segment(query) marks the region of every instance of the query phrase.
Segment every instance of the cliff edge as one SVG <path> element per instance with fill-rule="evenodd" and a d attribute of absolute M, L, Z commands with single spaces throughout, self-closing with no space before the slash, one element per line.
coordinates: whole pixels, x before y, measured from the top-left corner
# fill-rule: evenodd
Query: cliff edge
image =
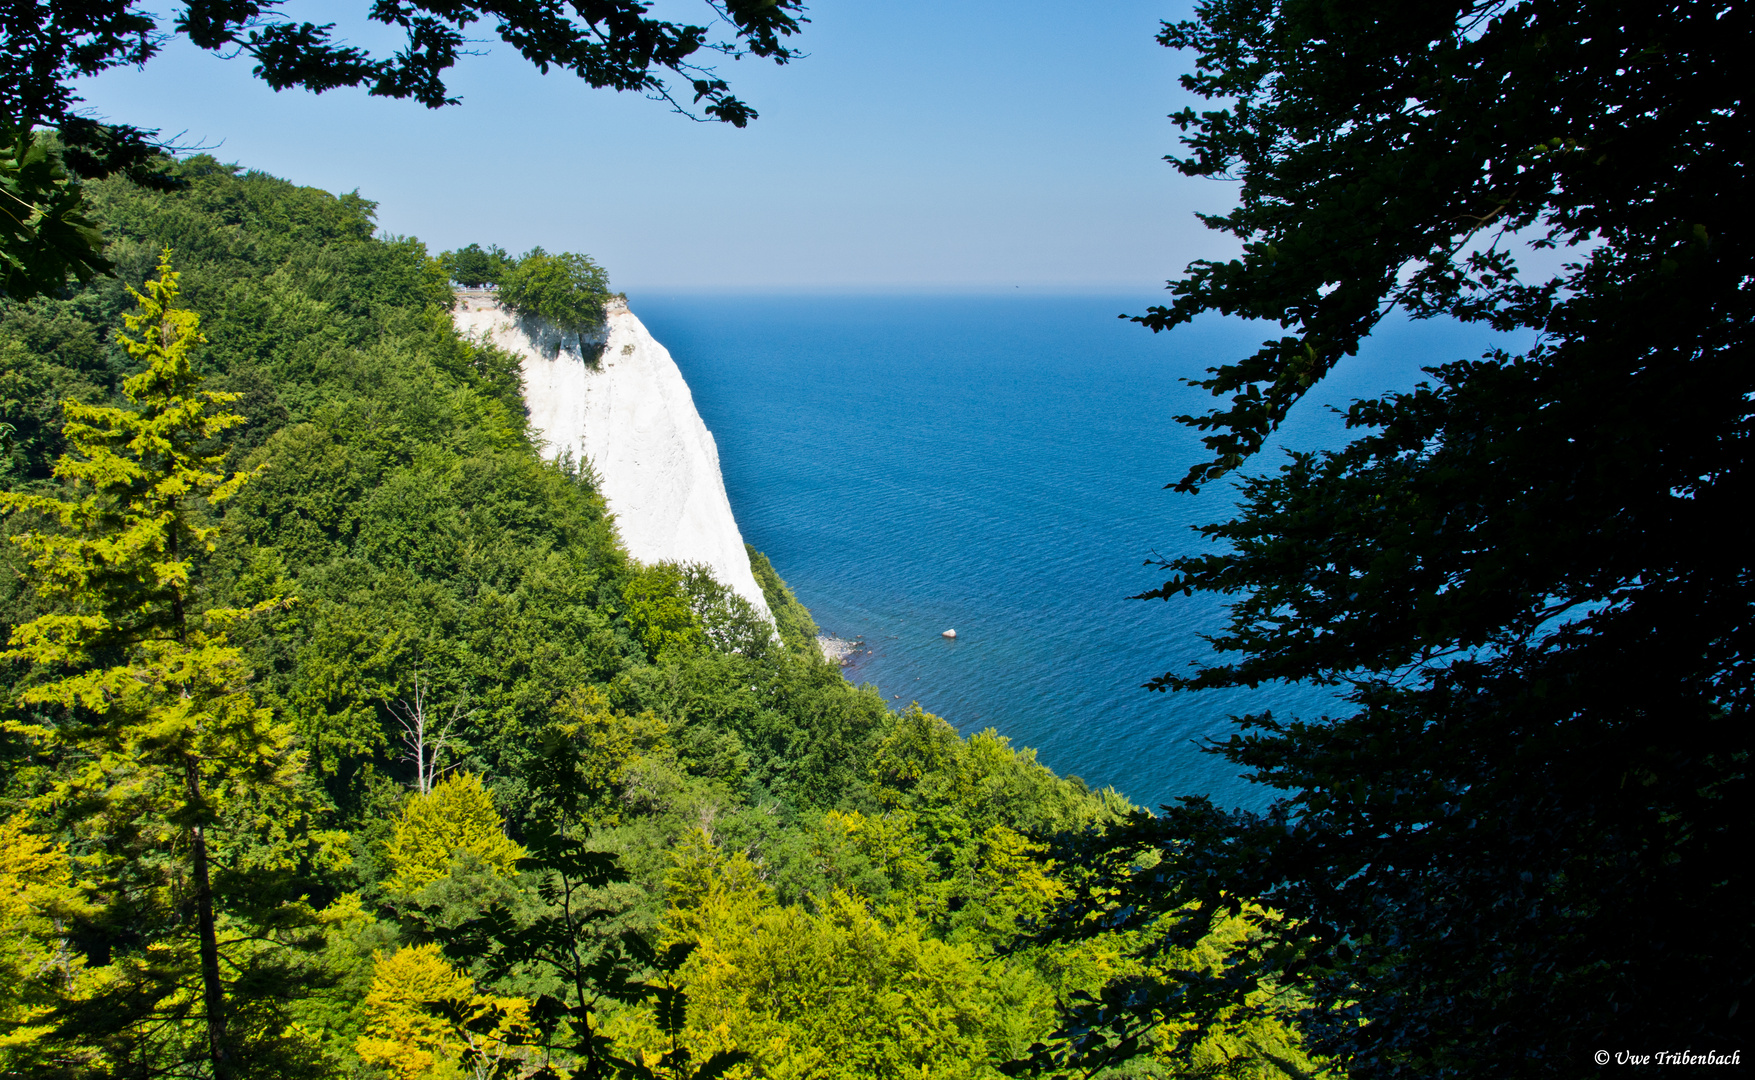
<path fill-rule="evenodd" d="M 544 320 L 518 317 L 501 309 L 491 291 L 459 290 L 452 321 L 461 333 L 490 342 L 520 357 L 529 418 L 551 458 L 569 451 L 593 468 L 628 553 L 645 564 L 667 561 L 707 564 L 719 581 L 750 602 L 770 623 L 774 620 L 756 580 L 724 487 L 715 440 L 695 409 L 691 392 L 671 356 L 621 300 L 606 308 L 606 326 L 595 340 L 586 338 L 584 356 L 577 337 L 557 334 Z M 603 348 L 592 364 L 586 358 L 599 343 Z"/>

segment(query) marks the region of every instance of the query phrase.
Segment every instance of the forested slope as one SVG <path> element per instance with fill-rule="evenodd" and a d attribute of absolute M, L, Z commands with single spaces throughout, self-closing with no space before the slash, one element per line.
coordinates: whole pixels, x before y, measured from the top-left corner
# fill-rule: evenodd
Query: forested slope
<path fill-rule="evenodd" d="M 764 558 L 752 556 L 784 640 L 699 568 L 634 564 L 585 473 L 541 458 L 527 433 L 516 360 L 452 331 L 448 275 L 416 240 L 374 237 L 373 206 L 196 157 L 174 166 L 184 190 L 159 194 L 118 179 L 87 184 L 119 272 L 60 300 L 0 301 L 0 414 L 8 508 L 0 622 L 13 643 L 4 666 L 4 855 L 0 857 L 0 1074 L 310 1076 L 589 1075 L 598 1066 L 692 1076 L 676 1046 L 750 1076 L 988 1076 L 1050 1030 L 1066 998 L 1136 972 L 1129 940 L 1033 946 L 1025 932 L 1067 889 L 1045 845 L 1056 835 L 1103 826 L 1131 809 L 1118 795 L 1059 778 L 991 732 L 967 738 L 917 708 L 897 715 L 816 653 L 809 617 Z M 119 334 L 167 248 L 179 304 L 201 318 L 195 370 L 244 421 L 199 448 L 248 480 L 224 503 L 182 498 L 193 529 L 216 527 L 211 549 L 187 548 L 175 619 L 240 609 L 212 648 L 242 648 L 224 692 L 258 711 L 254 772 L 196 757 L 186 798 L 147 722 L 175 700 L 140 707 L 53 695 L 82 671 L 152 671 L 149 643 L 118 638 L 48 660 L 20 643 L 46 618 L 117 616 L 100 574 L 83 593 L 47 593 L 31 539 L 78 529 L 44 516 L 42 499 L 88 496 L 55 462 L 97 444 L 64 434 L 62 400 L 133 408 L 122 384 L 141 367 Z M 1290 1029 L 1255 1019 L 1157 1067 L 1268 1077 L 1309 1068 Z M 221 999 L 199 949 L 205 886 L 189 855 L 197 840 L 210 855 Z M 1221 933 L 1188 962 L 1215 964 L 1227 949 Z"/>

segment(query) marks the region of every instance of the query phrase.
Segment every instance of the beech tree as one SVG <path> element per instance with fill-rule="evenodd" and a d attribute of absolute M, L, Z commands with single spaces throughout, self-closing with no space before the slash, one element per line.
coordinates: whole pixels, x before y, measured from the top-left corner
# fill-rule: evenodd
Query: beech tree
<path fill-rule="evenodd" d="M 651 17 L 650 6 L 637 0 L 583 0 L 574 4 L 436 3 L 419 0 L 373 4 L 364 13 L 370 20 L 405 32 L 405 47 L 387 58 L 339 41 L 335 23 L 303 21 L 283 0 L 189 0 L 178 7 L 163 30 L 155 12 L 133 0 L 46 0 L 0 7 L 0 122 L 15 128 L 61 125 L 78 117 L 74 80 L 117 67 L 143 65 L 156 57 L 169 40 L 180 37 L 207 51 L 250 57 L 253 73 L 277 90 L 300 88 L 319 93 L 341 87 L 364 87 L 373 96 L 415 100 L 432 109 L 456 103 L 444 78 L 472 43 L 466 35 L 476 23 L 490 23 L 495 35 L 546 74 L 551 66 L 568 71 L 592 86 L 645 93 L 685 112 L 698 105 L 704 117 L 742 127 L 758 114 L 699 60 L 704 57 L 750 55 L 785 63 L 797 55 L 786 43 L 802 23 L 802 0 L 709 0 L 701 6 L 705 24 Z M 111 128 L 106 135 L 88 131 L 99 148 L 129 159 L 140 132 Z M 666 78 L 681 78 L 687 90 L 677 90 Z"/>
<path fill-rule="evenodd" d="M 516 262 L 500 247 L 490 244 L 485 250 L 478 244 L 473 243 L 465 247 L 441 253 L 440 260 L 453 281 L 466 288 L 479 288 L 497 284 Z"/>
<path fill-rule="evenodd" d="M 547 320 L 560 333 L 574 335 L 582 358 L 586 355 L 585 336 L 603 328 L 606 318 L 605 305 L 611 296 L 607 273 L 588 255 L 568 252 L 552 255 L 539 246 L 520 257 L 497 277 L 499 302 L 508 310 L 522 316 Z"/>
<path fill-rule="evenodd" d="M 539 1080 L 716 1080 L 749 1056 L 741 1051 L 720 1049 L 701 1060 L 681 1041 L 689 997 L 675 979 L 693 947 L 679 942 L 657 951 L 638 932 L 610 923 L 616 909 L 603 887 L 629 881 L 615 854 L 595 849 L 590 811 L 601 795 L 597 786 L 616 777 L 602 767 L 601 727 L 583 713 L 599 704 L 586 694 L 561 711 L 575 722 L 557 722 L 538 735 L 538 796 L 518 869 L 530 875 L 543 908 L 533 919 L 521 920 L 504 904 L 495 904 L 460 927 L 438 932 L 444 953 L 497 981 L 514 974 L 535 975 L 544 990 L 527 1001 L 446 999 L 433 1004 L 456 1027 L 495 1039 L 468 1047 L 464 1062 L 481 1067 L 514 1045 L 523 1045 L 540 1064 L 531 1075 Z M 649 1002 L 670 1045 L 650 1063 L 627 1060 L 605 1028 L 602 1012 L 611 1001 L 626 1005 Z"/>
<path fill-rule="evenodd" d="M 385 852 L 392 874 L 386 886 L 394 894 L 410 894 L 449 873 L 455 854 L 465 851 L 498 875 L 508 875 L 524 851 L 504 835 L 504 824 L 478 774 L 461 772 L 442 780 L 430 790 L 412 795 L 404 807 Z"/>
<path fill-rule="evenodd" d="M 1331 716 L 1249 715 L 1215 751 L 1279 793 L 1266 813 L 1228 813 L 1194 797 L 1074 855 L 1099 872 L 1064 914 L 1063 933 L 1157 921 L 1184 942 L 1230 912 L 1256 921 L 1253 961 L 1113 988 L 1034 1058 L 1041 1069 L 1118 1059 L 1151 1017 L 1190 1008 L 1213 1019 L 1265 984 L 1308 995 L 1307 1031 L 1355 1077 L 1580 1075 L 1600 1048 L 1734 1049 L 1741 1044 L 1750 929 L 1748 736 L 1752 665 L 1750 552 L 1744 528 L 1755 368 L 1751 363 L 1750 129 L 1738 65 L 1751 43 L 1751 11 L 1733 3 L 1579 3 L 1566 0 L 1333 4 L 1304 0 L 1206 0 L 1193 20 L 1164 26 L 1160 42 L 1195 55 L 1183 86 L 1216 104 L 1175 115 L 1191 152 L 1172 161 L 1187 175 L 1241 179 L 1237 208 L 1206 223 L 1243 241 L 1239 259 L 1195 262 L 1140 324 L 1168 331 L 1210 310 L 1279 324 L 1259 350 L 1198 380 L 1223 403 L 1182 421 L 1203 431 L 1210 454 L 1176 485 L 1190 493 L 1246 463 L 1288 414 L 1393 309 L 1535 333 L 1530 350 L 1439 362 L 1416 389 L 1351 405 L 1352 443 L 1335 453 L 1293 453 L 1275 469 L 1244 476 L 1238 517 L 1203 529 L 1212 551 L 1171 560 L 1156 599 L 1209 591 L 1235 597 L 1210 666 L 1162 675 L 1151 687 L 1182 692 L 1295 680 L 1343 688 L 1346 704 Z M 1531 248 L 1559 253 L 1559 271 L 1524 274 Z"/>
<path fill-rule="evenodd" d="M 473 980 L 445 961 L 437 945 L 430 943 L 375 956 L 371 991 L 364 1001 L 365 1030 L 354 1046 L 364 1063 L 378 1066 L 399 1080 L 428 1080 L 435 1077 L 464 1075 L 454 1066 L 467 1059 L 476 1078 L 521 1074 L 521 1034 L 527 1025 L 528 1001 L 478 993 Z M 430 1003 L 455 1003 L 456 1020 L 435 1015 Z"/>

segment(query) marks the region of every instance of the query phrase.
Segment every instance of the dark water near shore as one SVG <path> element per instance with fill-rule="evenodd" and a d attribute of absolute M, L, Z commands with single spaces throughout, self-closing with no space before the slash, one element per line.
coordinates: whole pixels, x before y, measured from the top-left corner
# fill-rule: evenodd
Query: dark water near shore
<path fill-rule="evenodd" d="M 745 538 L 767 554 L 827 633 L 861 638 L 869 649 L 847 673 L 854 681 L 875 683 L 896 706 L 915 700 L 965 731 L 993 726 L 1053 767 L 1151 806 L 1181 793 L 1208 793 L 1227 805 L 1260 806 L 1271 795 L 1195 744 L 1228 731 L 1228 715 L 1270 707 L 1278 715 L 1317 715 L 1335 706 L 1329 691 L 1294 686 L 1201 696 L 1150 694 L 1140 684 L 1214 655 L 1200 636 L 1222 627 L 1223 607 L 1212 597 L 1145 602 L 1127 599 L 1163 579 L 1144 559 L 1200 549 L 1190 526 L 1226 517 L 1235 495 L 1227 482 L 1193 497 L 1164 490 L 1202 453 L 1197 437 L 1170 417 L 1208 409 L 1211 398 L 1178 382 L 1224 359 L 1242 356 L 1275 328 L 1217 321 L 1158 336 L 1117 318 L 1163 296 L 835 297 L 640 294 L 631 306 L 676 359 L 719 446 L 728 493 Z M 1345 429 L 1325 407 L 1415 383 L 1420 366 L 1480 355 L 1495 339 L 1476 328 L 1400 322 L 1378 331 L 1364 351 L 1299 407 L 1278 442 L 1301 449 L 1338 446 Z M 1254 469 L 1277 466 L 1278 452 L 1258 457 Z"/>

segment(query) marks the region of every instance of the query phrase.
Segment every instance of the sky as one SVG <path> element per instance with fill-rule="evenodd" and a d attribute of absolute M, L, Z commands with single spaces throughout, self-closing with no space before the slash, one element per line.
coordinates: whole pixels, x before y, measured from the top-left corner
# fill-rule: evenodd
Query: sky
<path fill-rule="evenodd" d="M 737 93 L 762 113 L 747 129 L 691 121 L 642 96 L 592 89 L 562 72 L 543 76 L 497 39 L 461 61 L 449 83 L 463 104 L 438 110 L 365 96 L 361 90 L 275 92 L 250 74 L 248 58 L 224 59 L 177 41 L 142 69 L 114 70 L 78 84 L 90 114 L 155 129 L 234 162 L 304 184 L 375 199 L 382 231 L 419 237 L 436 251 L 472 243 L 587 252 L 606 265 L 617 288 L 788 291 L 1143 291 L 1160 288 L 1192 258 L 1230 255 L 1234 244 L 1200 225 L 1193 212 L 1228 209 L 1233 185 L 1181 177 L 1162 157 L 1178 149 L 1177 131 L 1165 116 L 1190 101 L 1176 81 L 1188 58 L 1155 44 L 1159 20 L 1187 14 L 1184 1 L 1089 0 L 1073 5 L 1037 0 L 819 0 L 798 45 L 810 55 L 784 67 L 749 59 L 718 65 Z M 290 0 L 283 10 L 298 21 L 335 21 L 350 42 L 388 53 L 397 39 L 363 18 L 364 1 Z M 666 16 L 702 20 L 705 4 L 674 0 Z"/>

